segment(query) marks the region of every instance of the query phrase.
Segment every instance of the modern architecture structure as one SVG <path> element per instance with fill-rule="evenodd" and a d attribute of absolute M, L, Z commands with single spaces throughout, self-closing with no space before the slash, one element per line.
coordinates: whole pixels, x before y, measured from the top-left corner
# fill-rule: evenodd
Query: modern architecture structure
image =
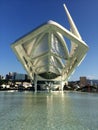
<path fill-rule="evenodd" d="M 87 44 L 83 41 L 75 25 L 67 8 L 64 3 L 64 8 L 68 18 L 70 26 L 70 31 L 56 22 L 55 22 L 51 20 L 35 29 L 31 32 L 27 34 L 21 38 L 15 41 L 11 46 L 16 55 L 23 66 L 32 80 L 34 81 L 35 89 L 36 91 L 37 81 L 38 80 L 51 82 L 52 81 L 60 81 L 61 85 L 60 83 L 61 89 L 62 89 L 64 85 L 67 81 L 68 79 L 75 69 L 81 62 L 84 58 L 87 52 L 88 48 Z"/>

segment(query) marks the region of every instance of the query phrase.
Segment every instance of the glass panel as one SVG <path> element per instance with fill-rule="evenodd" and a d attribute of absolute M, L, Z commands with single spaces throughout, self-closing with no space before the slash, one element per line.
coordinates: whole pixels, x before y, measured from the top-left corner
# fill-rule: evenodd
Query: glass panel
<path fill-rule="evenodd" d="M 66 54 L 64 48 L 64 47 L 59 39 L 60 38 L 57 38 L 53 33 L 52 36 L 51 42 L 52 50 L 51 51 L 57 55 L 59 55 L 65 58 L 66 58 Z"/>
<path fill-rule="evenodd" d="M 32 47 L 33 49 L 35 42 L 36 44 L 37 37 L 32 39 L 31 39 L 22 44 L 22 46 L 29 57 L 30 53 L 31 55 Z"/>
<path fill-rule="evenodd" d="M 33 57 L 39 56 L 40 55 L 48 51 L 49 48 L 48 43 L 48 33 L 44 35 L 39 42 L 39 43 L 36 47 L 33 53 Z"/>
<path fill-rule="evenodd" d="M 61 69 L 63 68 L 63 65 L 61 64 L 63 64 L 61 59 L 59 58 L 57 58 L 53 56 L 51 56 L 50 63 L 52 65 L 56 66 Z"/>

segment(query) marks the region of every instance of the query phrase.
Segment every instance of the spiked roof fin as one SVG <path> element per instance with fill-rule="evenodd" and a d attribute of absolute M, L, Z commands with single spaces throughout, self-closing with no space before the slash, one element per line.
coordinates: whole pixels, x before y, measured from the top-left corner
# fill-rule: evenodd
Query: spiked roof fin
<path fill-rule="evenodd" d="M 65 10 L 68 18 L 68 20 L 70 24 L 70 28 L 72 33 L 80 39 L 82 39 L 75 24 L 67 8 L 65 4 L 63 4 Z"/>

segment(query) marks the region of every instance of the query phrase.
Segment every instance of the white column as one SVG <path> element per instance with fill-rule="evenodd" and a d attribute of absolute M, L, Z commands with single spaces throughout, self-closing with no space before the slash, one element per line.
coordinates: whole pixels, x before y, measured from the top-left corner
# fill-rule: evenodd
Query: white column
<path fill-rule="evenodd" d="M 34 74 L 34 84 L 35 92 L 37 92 L 37 76 L 38 75 Z"/>
<path fill-rule="evenodd" d="M 61 81 L 60 85 L 61 83 L 60 90 L 63 91 L 64 84 L 62 80 L 62 75 L 61 77 Z"/>
<path fill-rule="evenodd" d="M 63 91 L 64 84 L 62 80 L 61 83 L 61 91 Z"/>

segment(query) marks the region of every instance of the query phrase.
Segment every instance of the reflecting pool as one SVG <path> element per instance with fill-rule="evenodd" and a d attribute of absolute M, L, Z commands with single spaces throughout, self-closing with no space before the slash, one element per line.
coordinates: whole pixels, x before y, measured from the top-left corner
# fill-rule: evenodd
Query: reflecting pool
<path fill-rule="evenodd" d="M 98 94 L 90 93 L 66 92 L 55 92 L 47 93 L 43 92 L 43 93 L 23 92 L 10 92 L 4 91 L 6 92 L 0 92 L 0 130 L 98 130 Z"/>

